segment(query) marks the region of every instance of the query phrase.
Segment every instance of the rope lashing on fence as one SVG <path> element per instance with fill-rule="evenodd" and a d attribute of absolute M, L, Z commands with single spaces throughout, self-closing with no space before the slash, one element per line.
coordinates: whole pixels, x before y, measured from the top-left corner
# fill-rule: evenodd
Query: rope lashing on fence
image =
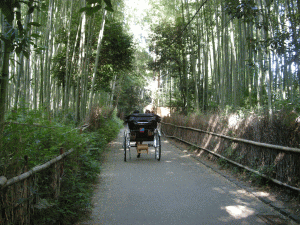
<path fill-rule="evenodd" d="M 5 186 L 3 185 L 7 182 L 7 178 L 3 176 L 1 176 L 0 179 L 0 187 Z"/>
<path fill-rule="evenodd" d="M 235 142 L 242 142 L 248 144 L 254 145 L 256 146 L 269 148 L 274 149 L 291 152 L 300 153 L 300 149 L 296 148 L 281 146 L 270 144 L 257 142 L 239 138 L 234 138 L 229 136 L 218 134 L 212 132 L 206 131 L 199 129 L 188 127 L 182 126 L 178 126 L 173 124 L 161 122 L 163 124 L 169 125 L 180 128 L 190 130 L 208 134 L 220 137 L 231 140 Z"/>
<path fill-rule="evenodd" d="M 13 184 L 20 181 L 24 180 L 29 177 L 38 172 L 49 167 L 53 164 L 59 161 L 74 151 L 74 149 L 71 149 L 66 152 L 53 159 L 42 165 L 40 165 L 36 166 L 27 172 L 20 175 L 12 178 L 8 180 L 4 177 L 0 177 L 0 188 L 4 188 L 5 187 Z"/>
<path fill-rule="evenodd" d="M 169 136 L 165 135 L 166 137 L 173 138 L 190 145 L 208 152 L 209 153 L 225 160 L 237 166 L 247 170 L 262 177 L 271 181 L 281 186 L 283 186 L 289 188 L 298 192 L 300 192 L 300 188 L 295 187 L 282 182 L 276 179 L 271 178 L 255 170 L 236 162 L 210 150 L 206 149 L 194 144 L 179 138 L 175 136 Z M 272 148 L 274 148 L 270 146 L 275 146 L 277 145 L 265 144 L 261 143 L 252 141 L 244 140 L 246 139 L 232 138 L 227 136 L 205 131 L 198 129 L 187 127 L 174 125 L 174 124 L 165 123 L 161 122 L 163 124 L 170 125 L 181 128 L 186 129 L 192 130 L 209 134 L 233 140 L 233 139 L 238 141 L 250 144 L 265 147 Z M 300 153 L 300 149 L 286 147 L 280 146 L 276 146 L 278 147 L 277 149 L 285 151 L 289 151 L 290 149 L 297 150 L 292 152 L 296 152 Z M 259 144 L 264 144 L 262 145 L 257 145 Z"/>

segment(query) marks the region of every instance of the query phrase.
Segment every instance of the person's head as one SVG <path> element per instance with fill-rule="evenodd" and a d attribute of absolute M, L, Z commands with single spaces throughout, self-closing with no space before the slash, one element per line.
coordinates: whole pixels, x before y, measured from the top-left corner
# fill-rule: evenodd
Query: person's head
<path fill-rule="evenodd" d="M 145 112 L 146 114 L 150 114 L 150 110 L 146 110 Z"/>

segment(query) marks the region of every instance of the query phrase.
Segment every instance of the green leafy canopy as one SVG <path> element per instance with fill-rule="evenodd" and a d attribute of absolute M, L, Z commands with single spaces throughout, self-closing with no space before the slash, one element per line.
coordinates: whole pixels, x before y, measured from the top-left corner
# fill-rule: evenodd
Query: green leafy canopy
<path fill-rule="evenodd" d="M 89 15 L 92 15 L 97 12 L 102 8 L 102 0 L 87 0 L 87 6 L 80 9 L 80 12 L 86 12 L 88 16 Z M 112 12 L 114 11 L 111 2 L 111 0 L 104 0 L 104 1 L 106 5 L 105 10 Z"/>

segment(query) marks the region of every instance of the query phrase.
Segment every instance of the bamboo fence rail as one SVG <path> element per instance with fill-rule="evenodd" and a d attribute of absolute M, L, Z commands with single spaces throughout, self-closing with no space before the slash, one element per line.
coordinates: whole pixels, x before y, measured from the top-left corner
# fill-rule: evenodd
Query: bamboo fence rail
<path fill-rule="evenodd" d="M 53 200 L 58 199 L 60 195 L 61 183 L 62 178 L 64 175 L 64 159 L 75 150 L 71 149 L 64 153 L 62 149 L 60 151 L 60 155 L 44 164 L 33 167 L 30 171 L 27 170 L 27 159 L 25 156 L 25 166 L 21 175 L 8 179 L 4 176 L 0 176 L 0 224 L 32 224 L 31 215 L 35 213 L 36 210 L 43 209 L 53 206 L 53 204 L 47 200 Z M 46 198 L 42 199 L 39 194 L 40 189 L 39 185 L 45 177 L 43 173 L 45 173 L 49 182 L 50 195 Z M 28 124 L 8 121 L 3 124 L 13 124 L 22 126 L 54 129 L 58 127 L 50 127 L 37 124 Z M 78 130 L 81 133 L 90 126 L 86 124 L 78 128 L 73 128 Z"/>
<path fill-rule="evenodd" d="M 236 138 L 228 136 L 215 133 L 194 128 L 182 126 L 178 126 L 170 123 L 167 123 L 161 122 L 162 124 L 169 125 L 179 128 L 190 130 L 194 131 L 208 134 L 219 137 L 223 138 L 236 142 L 242 142 L 244 143 L 262 147 L 273 149 L 277 149 L 278 150 L 291 152 L 300 153 L 300 149 L 296 148 L 281 146 L 270 144 L 257 142 L 239 138 Z"/>
<path fill-rule="evenodd" d="M 61 150 L 61 155 L 53 159 L 42 165 L 35 166 L 35 167 L 28 171 L 26 171 L 26 165 L 24 169 L 26 172 L 20 175 L 7 180 L 4 176 L 0 177 L 0 203 L 0 224 L 31 224 L 31 216 L 35 210 L 43 208 L 51 207 L 51 203 L 50 203 L 45 199 L 41 199 L 37 193 L 39 193 L 39 177 L 37 174 L 47 169 L 50 169 L 50 174 L 48 178 L 52 180 L 50 184 L 52 191 L 51 196 L 48 196 L 55 200 L 59 197 L 60 191 L 61 179 L 64 173 L 64 161 L 63 159 L 74 151 L 74 149 L 71 149 L 64 153 Z"/>
<path fill-rule="evenodd" d="M 182 126 L 178 126 L 174 124 L 161 122 L 162 125 L 167 125 L 182 129 L 189 130 L 194 132 L 198 132 L 222 138 L 227 139 L 234 142 L 241 142 L 247 144 L 271 149 L 275 149 L 281 151 L 296 153 L 300 153 L 300 149 L 282 146 L 275 145 L 264 143 L 257 142 L 239 138 L 235 138 L 224 135 L 219 134 L 194 128 Z M 168 137 L 173 138 L 205 151 L 224 160 L 228 161 L 228 162 L 244 169 L 262 177 L 271 181 L 281 186 L 283 186 L 298 192 L 300 192 L 300 188 L 292 186 L 286 183 L 270 177 L 258 171 L 228 158 L 220 154 L 202 147 L 183 139 L 176 136 L 171 136 L 165 135 Z"/>

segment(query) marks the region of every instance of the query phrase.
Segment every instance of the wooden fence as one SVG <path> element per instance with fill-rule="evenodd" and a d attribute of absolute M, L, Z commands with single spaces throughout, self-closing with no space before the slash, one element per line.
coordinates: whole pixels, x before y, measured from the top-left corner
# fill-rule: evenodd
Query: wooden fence
<path fill-rule="evenodd" d="M 50 199 L 54 200 L 59 198 L 60 192 L 61 179 L 64 175 L 64 158 L 75 150 L 71 149 L 64 153 L 61 150 L 61 154 L 55 158 L 42 165 L 37 166 L 28 171 L 25 163 L 24 173 L 20 175 L 7 180 L 4 176 L 0 177 L 0 218 L 0 224 L 31 224 L 31 217 L 35 212 L 35 210 L 51 207 L 53 203 L 48 200 Z M 50 192 L 48 190 L 46 196 L 41 194 L 40 186 L 43 181 L 48 179 Z"/>
<path fill-rule="evenodd" d="M 263 143 L 237 138 L 227 136 L 190 127 L 180 126 L 162 122 L 162 131 L 166 136 L 174 138 L 200 149 L 229 162 L 237 166 L 247 170 L 280 185 L 291 189 L 300 192 L 300 188 L 290 185 L 292 184 L 296 184 L 300 185 L 299 174 L 300 176 L 300 149 Z M 223 154 L 229 149 L 232 154 Z M 210 145 L 214 150 L 207 149 Z M 219 140 L 214 139 L 210 137 L 218 138 Z M 264 168 L 270 168 L 268 170 Z"/>
<path fill-rule="evenodd" d="M 73 148 L 64 153 L 62 148 L 60 151 L 60 155 L 44 164 L 36 166 L 29 171 L 27 164 L 28 158 L 24 157 L 25 165 L 22 170 L 22 174 L 7 180 L 5 176 L 0 176 L 0 225 L 5 224 L 32 224 L 32 216 L 39 211 L 54 206 L 56 201 L 60 195 L 62 178 L 64 177 L 64 165 L 67 156 L 74 152 Z M 55 129 L 55 127 L 44 126 L 37 124 L 25 124 L 14 122 L 6 122 L 6 124 L 15 124 L 19 126 Z M 75 129 L 81 133 L 90 125 L 83 125 L 83 126 Z"/>

